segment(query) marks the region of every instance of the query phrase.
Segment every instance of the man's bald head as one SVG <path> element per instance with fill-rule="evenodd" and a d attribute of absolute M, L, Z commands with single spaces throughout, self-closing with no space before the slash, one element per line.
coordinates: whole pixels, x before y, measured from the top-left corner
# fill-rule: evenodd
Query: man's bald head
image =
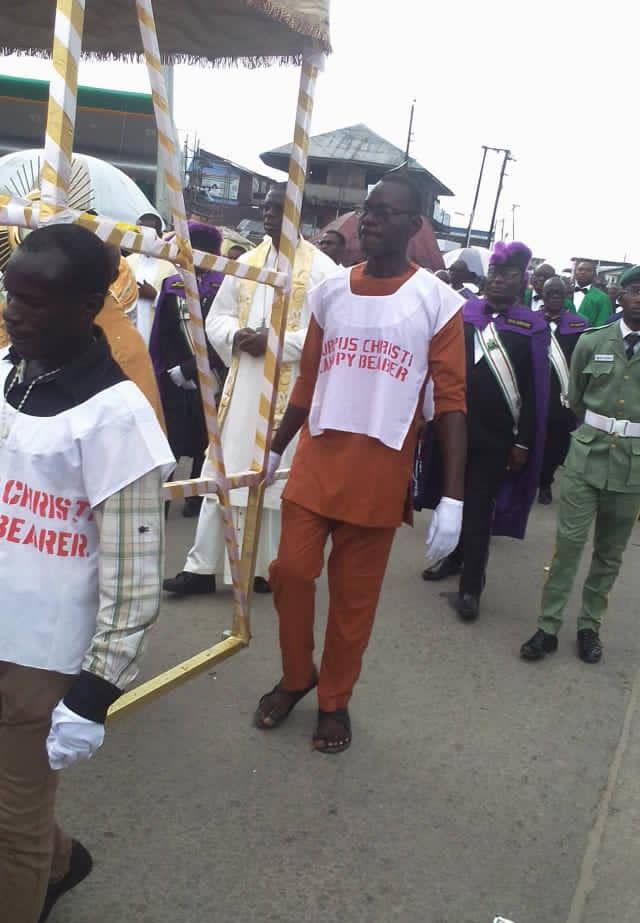
<path fill-rule="evenodd" d="M 546 280 L 543 287 L 543 295 L 545 312 L 550 316 L 556 317 L 563 311 L 566 294 L 565 283 L 561 277 L 554 275 Z"/>

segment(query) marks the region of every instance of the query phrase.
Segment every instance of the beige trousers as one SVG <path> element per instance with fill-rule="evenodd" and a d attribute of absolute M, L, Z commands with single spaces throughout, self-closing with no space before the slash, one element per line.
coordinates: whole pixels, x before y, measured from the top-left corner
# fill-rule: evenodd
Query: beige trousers
<path fill-rule="evenodd" d="M 48 883 L 63 878 L 69 867 L 71 840 L 56 825 L 54 815 L 57 775 L 49 766 L 46 747 L 53 709 L 69 688 L 74 677 L 53 672 L 25 667 L 0 661 L 0 918 L 13 923 L 37 923 L 43 905 Z"/>

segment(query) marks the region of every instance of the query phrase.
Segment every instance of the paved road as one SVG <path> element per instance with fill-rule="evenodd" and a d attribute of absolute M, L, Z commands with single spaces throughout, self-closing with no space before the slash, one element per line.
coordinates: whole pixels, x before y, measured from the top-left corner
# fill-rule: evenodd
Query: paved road
<path fill-rule="evenodd" d="M 532 632 L 541 581 L 553 539 L 554 509 L 536 509 L 526 543 L 496 540 L 480 622 L 470 626 L 458 623 L 442 593 L 453 586 L 427 586 L 419 579 L 422 530 L 402 530 L 397 539 L 364 674 L 353 701 L 354 743 L 349 753 L 334 758 L 310 752 L 315 703 L 305 700 L 285 727 L 270 735 L 250 728 L 256 698 L 279 678 L 274 616 L 269 599 L 257 599 L 251 648 L 180 689 L 113 724 L 104 749 L 94 761 L 63 775 L 60 804 L 61 820 L 92 849 L 97 863 L 92 878 L 52 914 L 52 923 L 336 923 L 491 923 L 498 913 L 517 923 L 637 923 L 640 913 L 638 816 L 640 808 L 640 719 L 637 712 L 639 528 L 612 598 L 605 659 L 599 667 L 583 666 L 574 656 L 572 623 L 563 635 L 559 652 L 539 665 L 524 664 L 517 659 L 518 645 Z M 217 641 L 229 621 L 229 596 L 178 603 L 166 601 L 145 662 L 146 677 Z M 179 570 L 194 526 L 172 511 L 167 572 Z M 325 609 L 326 586 L 319 589 L 319 612 Z"/>

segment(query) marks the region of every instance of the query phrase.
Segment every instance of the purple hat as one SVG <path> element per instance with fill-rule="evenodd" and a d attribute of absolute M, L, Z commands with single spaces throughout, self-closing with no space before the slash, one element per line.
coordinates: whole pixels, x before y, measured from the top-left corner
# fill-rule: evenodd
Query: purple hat
<path fill-rule="evenodd" d="M 502 266 L 518 268 L 523 273 L 527 272 L 526 271 L 532 256 L 531 250 L 523 243 L 518 241 L 514 241 L 508 244 L 501 241 L 496 243 L 490 258 L 489 265 Z"/>
<path fill-rule="evenodd" d="M 219 256 L 222 243 L 222 234 L 215 226 L 189 219 L 188 223 L 189 231 L 193 242 L 194 235 L 200 238 L 200 240 L 206 239 L 206 250 Z"/>

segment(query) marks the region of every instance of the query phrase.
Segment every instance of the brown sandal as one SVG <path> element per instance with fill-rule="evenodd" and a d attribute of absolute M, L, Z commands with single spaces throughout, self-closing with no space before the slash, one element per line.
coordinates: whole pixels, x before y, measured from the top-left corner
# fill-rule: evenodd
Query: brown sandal
<path fill-rule="evenodd" d="M 298 702 L 316 687 L 318 680 L 316 674 L 310 686 L 303 690 L 297 691 L 292 691 L 284 689 L 281 681 L 268 693 L 261 697 L 259 704 L 254 716 L 254 726 L 262 730 L 271 730 L 280 726 L 288 717 Z"/>
<path fill-rule="evenodd" d="M 341 753 L 348 749 L 352 742 L 351 725 L 348 709 L 339 709 L 332 712 L 318 710 L 318 724 L 312 739 L 312 749 L 325 754 L 336 754 Z"/>

